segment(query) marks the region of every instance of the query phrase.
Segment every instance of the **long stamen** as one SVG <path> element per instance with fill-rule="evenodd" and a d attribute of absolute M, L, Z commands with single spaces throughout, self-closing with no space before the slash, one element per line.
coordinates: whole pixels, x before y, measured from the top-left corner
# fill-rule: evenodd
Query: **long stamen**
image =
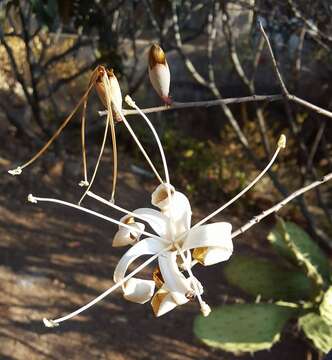
<path fill-rule="evenodd" d="M 139 266 L 120 281 L 116 283 L 96 298 L 87 304 L 73 312 L 67 315 L 53 320 L 44 318 L 43 320 L 45 327 L 54 327 L 59 325 L 59 323 L 63 322 L 69 319 L 74 317 L 79 314 L 91 307 L 103 299 L 122 285 L 136 274 L 146 267 L 148 265 L 162 254 L 170 249 L 172 246 L 170 245 L 151 257 Z"/>
<path fill-rule="evenodd" d="M 165 183 L 170 185 L 170 179 L 168 167 L 166 158 L 162 144 L 156 130 L 155 129 L 151 122 L 148 118 L 141 110 L 132 99 L 128 94 L 125 98 L 126 103 L 130 106 L 136 109 L 146 122 L 148 125 L 154 136 L 158 146 L 162 160 L 165 174 L 166 181 L 167 182 Z M 169 200 L 170 206 L 170 222 L 172 222 L 172 206 L 171 191 L 169 186 L 166 186 L 167 195 Z M 171 231 L 171 235 L 172 241 L 173 243 L 175 239 L 172 223 L 170 227 Z"/>
<path fill-rule="evenodd" d="M 80 186 L 88 186 L 89 184 L 87 177 L 87 165 L 86 152 L 85 137 L 86 117 L 86 112 L 88 99 L 85 99 L 84 103 L 83 104 L 83 108 L 81 122 L 81 142 L 82 152 L 83 170 L 84 180 L 79 183 Z"/>
<path fill-rule="evenodd" d="M 112 203 L 112 202 L 105 199 L 100 196 L 97 195 L 90 191 L 88 191 L 87 194 L 89 196 L 104 204 L 113 208 L 117 210 L 133 217 L 142 221 L 146 222 L 146 219 L 137 214 Z M 165 240 L 163 241 L 168 244 L 169 244 L 169 242 Z"/>
<path fill-rule="evenodd" d="M 160 183 L 164 183 L 164 182 L 159 174 L 152 161 L 146 152 L 144 148 L 139 140 L 128 122 L 124 116 L 122 112 L 122 109 L 118 109 L 115 103 L 114 106 L 115 109 L 119 114 L 121 118 L 128 130 L 131 135 L 141 151 L 143 155 L 149 164 L 152 170 L 156 176 Z"/>
<path fill-rule="evenodd" d="M 116 107 L 115 102 L 112 101 L 111 86 L 109 79 L 106 72 L 105 71 L 103 78 L 104 85 L 106 97 L 109 118 L 109 122 L 111 129 L 112 144 L 113 152 L 113 180 L 111 197 L 111 201 L 115 203 L 115 195 L 117 178 L 118 170 L 117 147 L 116 137 L 115 132 L 115 126 L 112 111 L 112 103 L 114 107 Z"/>
<path fill-rule="evenodd" d="M 151 130 L 154 136 L 158 146 L 161 156 L 164 168 L 166 183 L 170 184 L 170 180 L 168 168 L 166 159 L 164 151 L 159 137 L 153 125 L 146 115 L 140 109 L 129 95 L 126 95 L 125 100 L 128 105 L 136 109 L 146 122 Z"/>
<path fill-rule="evenodd" d="M 265 174 L 270 168 L 273 164 L 279 153 L 281 149 L 285 148 L 286 144 L 286 139 L 285 135 L 281 135 L 278 142 L 276 151 L 270 161 L 261 173 L 249 184 L 239 193 L 233 198 L 225 204 L 197 223 L 192 227 L 192 229 L 202 225 L 233 203 L 244 194 L 258 182 Z"/>
<path fill-rule="evenodd" d="M 21 174 L 23 169 L 31 164 L 41 156 L 48 148 L 61 133 L 70 121 L 89 94 L 94 85 L 95 74 L 95 70 L 92 75 L 91 82 L 88 88 L 76 106 L 73 110 L 56 131 L 43 147 L 28 161 L 25 163 L 12 170 L 9 170 L 8 173 L 12 175 L 19 175 Z"/>
<path fill-rule="evenodd" d="M 86 213 L 88 213 L 112 223 L 116 224 L 125 228 L 132 230 L 132 227 L 129 225 L 121 222 L 112 218 L 106 216 L 84 207 L 64 201 L 52 198 L 46 198 L 36 197 L 31 194 L 28 197 L 28 201 L 32 203 L 43 202 L 48 202 L 60 204 L 66 206 L 77 209 Z M 166 239 L 146 231 L 140 231 L 141 234 L 148 236 L 161 241 L 166 242 Z"/>
<path fill-rule="evenodd" d="M 83 194 L 81 198 L 78 203 L 79 206 L 81 203 L 92 186 L 96 176 L 99 166 L 104 150 L 108 132 L 109 120 L 109 115 L 107 115 L 104 134 L 102 143 L 101 147 L 97 161 L 91 180 L 86 190 Z"/>
<path fill-rule="evenodd" d="M 202 298 L 196 282 L 196 280 L 191 270 L 191 265 L 187 264 L 187 259 L 184 254 L 183 251 L 177 243 L 175 242 L 174 244 L 180 255 L 182 259 L 185 270 L 188 272 L 189 276 L 191 279 L 192 285 L 194 289 L 195 293 L 196 296 L 200 305 L 203 316 L 208 316 L 211 311 L 210 307 L 209 306 Z"/>

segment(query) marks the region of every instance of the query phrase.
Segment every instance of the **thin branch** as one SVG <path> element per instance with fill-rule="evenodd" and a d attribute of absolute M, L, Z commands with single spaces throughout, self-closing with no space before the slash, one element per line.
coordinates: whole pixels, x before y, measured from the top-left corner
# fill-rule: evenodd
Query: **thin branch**
<path fill-rule="evenodd" d="M 239 77 L 251 95 L 255 95 L 255 91 L 254 76 L 250 79 L 246 74 L 242 65 L 240 61 L 236 47 L 235 40 L 229 22 L 229 16 L 226 5 L 223 10 L 225 14 L 223 18 L 222 28 L 228 47 L 230 57 L 232 61 L 234 67 Z M 266 155 L 269 156 L 271 152 L 270 144 L 267 133 L 267 128 L 262 108 L 259 108 L 254 104 L 260 135 L 262 139 L 263 144 Z M 254 58 L 254 68 L 258 67 L 258 57 L 259 59 L 263 48 L 263 44 L 264 38 L 261 38 L 258 47 L 257 52 L 260 54 Z"/>
<path fill-rule="evenodd" d="M 332 173 L 329 173 L 322 178 L 306 186 L 299 189 L 269 209 L 262 212 L 261 214 L 254 217 L 247 223 L 237 230 L 232 234 L 232 238 L 233 238 L 243 233 L 269 215 L 277 212 L 288 203 L 299 196 L 312 189 L 332 179 Z M 330 248 L 332 245 L 329 244 Z"/>
<path fill-rule="evenodd" d="M 141 110 L 144 114 L 152 113 L 156 113 L 174 110 L 189 108 L 204 107 L 206 108 L 216 106 L 232 104 L 242 103 L 249 102 L 262 101 L 271 102 L 283 100 L 283 96 L 279 94 L 275 95 L 255 95 L 243 97 L 232 98 L 228 98 L 212 100 L 205 101 L 187 102 L 174 102 L 170 105 L 161 106 L 142 109 Z M 139 114 L 138 110 L 128 110 L 124 109 L 123 112 L 126 116 Z M 99 111 L 99 115 L 103 116 L 107 114 L 107 110 L 103 111 Z"/>
<path fill-rule="evenodd" d="M 326 122 L 321 122 L 313 143 L 308 159 L 307 164 L 307 168 L 308 170 L 312 168 L 313 162 L 313 160 L 317 151 L 318 146 L 321 140 L 325 130 L 326 124 Z"/>
<path fill-rule="evenodd" d="M 268 37 L 263 27 L 261 22 L 259 22 L 260 29 L 268 47 L 268 48 L 272 62 L 273 62 L 273 68 L 275 72 L 281 87 L 283 94 L 287 97 L 289 94 L 288 90 L 285 84 L 279 71 L 278 67 L 272 48 Z"/>
<path fill-rule="evenodd" d="M 311 21 L 306 18 L 300 11 L 296 6 L 292 0 L 288 0 L 288 4 L 289 4 L 291 8 L 294 13 L 294 15 L 304 23 L 305 23 L 308 28 L 317 36 L 330 43 L 332 42 L 332 36 L 327 35 L 329 34 L 324 33 L 318 29 L 318 27 Z"/>
<path fill-rule="evenodd" d="M 318 114 L 321 115 L 323 115 L 332 119 L 332 112 L 324 109 L 311 103 L 296 96 L 291 94 L 288 94 L 287 98 L 291 101 L 295 103 L 297 103 L 303 106 L 312 110 Z"/>
<path fill-rule="evenodd" d="M 261 102 L 259 101 L 271 102 L 283 100 L 283 95 L 279 94 L 272 95 L 255 95 L 243 97 L 228 98 L 212 100 L 192 102 L 174 102 L 169 106 L 161 106 L 142 109 L 142 112 L 146 114 L 151 113 L 155 113 L 173 110 L 183 109 L 187 108 L 206 107 L 219 106 L 223 104 L 227 105 L 230 104 L 236 104 L 248 102 Z M 286 98 L 291 101 L 302 105 L 305 107 L 310 109 L 319 114 L 327 117 L 332 119 L 332 112 L 319 107 L 313 104 L 294 95 L 290 94 Z M 125 116 L 137 115 L 139 111 L 133 110 L 123 110 Z M 100 111 L 98 114 L 102 116 L 107 114 L 107 111 Z"/>
<path fill-rule="evenodd" d="M 291 130 L 303 153 L 307 158 L 310 156 L 309 151 L 306 145 L 301 136 L 298 126 L 294 120 L 292 114 L 290 106 L 288 101 L 292 95 L 290 95 L 283 80 L 276 61 L 269 39 L 265 32 L 263 27 L 260 22 L 260 29 L 264 37 L 269 50 L 270 56 L 273 63 L 273 67 L 282 90 L 284 97 L 284 102 L 287 116 L 290 126 Z M 317 188 L 316 191 L 317 200 L 319 204 L 323 210 L 326 216 L 328 221 L 332 224 L 332 217 L 330 212 L 320 192 L 320 189 Z M 309 169 L 314 179 L 318 179 L 318 175 L 314 165 L 309 168 L 300 165 L 300 170 L 303 180 L 303 184 L 306 183 L 308 176 L 308 172 L 305 170 Z M 304 198 L 299 200 L 302 202 L 304 208 L 306 208 L 306 217 L 313 232 L 316 233 L 317 228 L 312 217 L 311 216 Z"/>

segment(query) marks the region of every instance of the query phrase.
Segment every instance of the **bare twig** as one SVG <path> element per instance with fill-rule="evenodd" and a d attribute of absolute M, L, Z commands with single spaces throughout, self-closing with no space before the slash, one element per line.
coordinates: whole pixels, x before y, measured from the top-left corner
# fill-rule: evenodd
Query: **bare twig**
<path fill-rule="evenodd" d="M 296 98 L 289 93 L 283 80 L 276 61 L 268 36 L 267 36 L 261 23 L 260 24 L 260 29 L 264 37 L 269 50 L 270 56 L 273 63 L 273 67 L 284 96 L 284 102 L 288 121 L 290 125 L 291 130 L 295 138 L 299 145 L 302 152 L 309 158 L 310 154 L 308 149 L 300 134 L 298 126 L 294 120 L 292 114 L 288 101 L 291 97 Z M 326 216 L 328 221 L 332 224 L 332 216 L 321 194 L 319 189 L 317 187 L 316 192 L 317 200 L 319 204 L 323 210 Z M 300 166 L 300 170 L 303 180 L 303 184 L 305 184 L 309 173 L 305 170 L 309 169 L 314 179 L 318 179 L 318 175 L 314 165 L 309 168 L 305 166 Z M 308 209 L 304 198 L 300 199 L 300 200 L 305 211 L 305 215 L 309 223 L 311 229 L 315 234 L 317 228 L 315 225 L 314 220 L 311 216 Z"/>
<path fill-rule="evenodd" d="M 255 94 L 254 76 L 250 79 L 246 74 L 239 58 L 236 47 L 234 38 L 229 22 L 229 16 L 226 5 L 223 10 L 225 15 L 223 18 L 223 32 L 228 46 L 230 57 L 232 61 L 234 67 L 239 77 L 251 95 Z M 266 155 L 269 156 L 271 151 L 268 137 L 266 124 L 263 112 L 261 108 L 259 108 L 254 104 L 260 135 L 262 140 Z M 257 51 L 260 54 L 263 48 L 262 39 L 260 42 Z M 258 62 L 257 56 L 254 59 L 254 68 L 257 66 Z"/>
<path fill-rule="evenodd" d="M 272 62 L 273 62 L 273 68 L 275 72 L 281 87 L 282 91 L 283 94 L 287 97 L 289 94 L 288 90 L 285 84 L 279 71 L 278 67 L 272 48 L 268 37 L 263 27 L 261 22 L 259 22 L 260 30 L 261 31 L 266 43 L 268 47 Z"/>
<path fill-rule="evenodd" d="M 308 170 L 312 168 L 313 162 L 314 157 L 317 151 L 318 146 L 321 140 L 326 126 L 326 122 L 321 122 L 321 123 L 318 130 L 316 135 L 312 146 L 309 155 L 307 163 L 307 168 Z"/>
<path fill-rule="evenodd" d="M 283 99 L 283 95 L 279 94 L 272 95 L 255 95 L 243 97 L 229 98 L 220 99 L 203 101 L 189 102 L 174 102 L 169 106 L 161 106 L 142 109 L 142 112 L 146 114 L 151 113 L 157 113 L 167 111 L 189 108 L 219 106 L 223 104 L 227 105 L 232 104 L 236 104 L 248 102 L 258 102 L 262 101 L 269 102 L 279 101 Z M 328 111 L 295 96 L 290 94 L 287 98 L 291 101 L 298 103 L 308 108 L 321 115 L 324 115 L 332 119 L 332 112 Z M 135 110 L 124 110 L 124 115 L 128 116 L 132 115 L 136 115 L 139 113 Z M 100 111 L 99 115 L 103 116 L 107 114 L 107 111 Z"/>
<path fill-rule="evenodd" d="M 297 7 L 292 0 L 288 0 L 288 4 L 289 4 L 291 8 L 294 13 L 294 15 L 304 23 L 305 23 L 308 28 L 309 29 L 317 36 L 326 41 L 330 43 L 332 43 L 332 36 L 327 35 L 329 34 L 324 33 L 318 29 L 318 27 L 311 21 L 306 18 L 300 11 Z"/>
<path fill-rule="evenodd" d="M 283 95 L 255 95 L 251 96 L 232 98 L 228 98 L 213 100 L 204 101 L 188 102 L 174 102 L 170 105 L 161 106 L 142 109 L 140 110 L 146 114 L 153 113 L 157 113 L 167 111 L 183 109 L 188 108 L 204 107 L 206 108 L 215 106 L 219 106 L 222 104 L 228 105 L 229 104 L 235 104 L 248 102 L 263 101 L 268 102 L 279 101 L 283 99 Z M 130 110 L 124 109 L 123 112 L 125 116 L 140 114 L 135 110 Z M 99 111 L 99 115 L 103 116 L 107 114 L 107 110 L 103 111 Z"/>
<path fill-rule="evenodd" d="M 269 209 L 262 212 L 261 214 L 254 217 L 247 223 L 233 233 L 232 236 L 233 238 L 243 233 L 269 215 L 278 212 L 281 208 L 294 199 L 308 191 L 332 179 L 332 173 L 326 175 L 321 179 L 316 181 L 306 186 L 299 189 Z M 328 245 L 332 248 L 332 245 L 330 244 Z"/>

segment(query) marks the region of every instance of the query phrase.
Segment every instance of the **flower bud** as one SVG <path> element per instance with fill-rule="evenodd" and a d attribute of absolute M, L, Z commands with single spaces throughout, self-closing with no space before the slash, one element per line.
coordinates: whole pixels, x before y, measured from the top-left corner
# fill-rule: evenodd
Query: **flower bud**
<path fill-rule="evenodd" d="M 150 80 L 153 87 L 158 94 L 166 104 L 170 105 L 173 102 L 169 96 L 170 80 L 170 73 L 165 54 L 159 45 L 153 44 L 150 49 L 149 54 L 149 63 L 148 67 Z"/>

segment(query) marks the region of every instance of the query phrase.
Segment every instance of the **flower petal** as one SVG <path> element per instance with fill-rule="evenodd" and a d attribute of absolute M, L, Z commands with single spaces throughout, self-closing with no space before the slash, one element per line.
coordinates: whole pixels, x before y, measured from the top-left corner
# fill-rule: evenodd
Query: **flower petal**
<path fill-rule="evenodd" d="M 168 223 L 169 221 L 166 216 L 159 211 L 155 210 L 156 209 L 144 208 L 140 208 L 135 210 L 132 212 L 138 215 L 139 215 L 141 219 L 145 220 L 158 235 L 162 237 L 165 237 L 167 230 Z"/>
<path fill-rule="evenodd" d="M 231 232 L 232 227 L 230 223 L 222 222 L 212 223 L 214 224 L 203 225 L 190 230 L 182 246 L 182 250 L 195 249 L 192 256 L 204 265 L 211 265 L 223 261 L 228 260 L 233 251 L 233 246 Z"/>
<path fill-rule="evenodd" d="M 135 221 L 133 217 L 129 215 L 126 215 L 120 219 L 121 222 L 130 226 L 133 229 L 130 229 L 123 227 L 119 225 L 119 229 L 117 233 L 115 235 L 113 239 L 112 246 L 115 247 L 119 247 L 129 245 L 131 245 L 138 241 L 141 235 L 145 228 L 145 225 L 141 223 Z"/>
<path fill-rule="evenodd" d="M 163 250 L 166 246 L 161 242 L 153 238 L 145 238 L 134 245 L 122 256 L 120 260 L 115 269 L 113 277 L 115 282 L 121 281 L 124 277 L 129 265 L 139 257 L 145 255 L 152 255 L 157 253 Z"/>
<path fill-rule="evenodd" d="M 171 206 L 167 208 L 164 212 L 167 216 L 171 217 L 173 225 L 175 228 L 175 235 L 179 235 L 189 230 L 190 229 L 192 213 L 190 203 L 187 197 L 181 192 L 175 191 L 171 201 Z"/>
<path fill-rule="evenodd" d="M 165 287 L 171 294 L 175 302 L 179 305 L 183 304 L 188 302 L 193 293 L 193 289 L 190 285 L 190 282 L 179 270 L 176 259 L 177 259 L 177 252 L 166 252 L 158 258 L 160 270 L 165 283 Z"/>
<path fill-rule="evenodd" d="M 176 191 L 172 185 L 166 184 L 160 184 L 152 194 L 152 204 L 160 208 L 163 214 L 172 219 L 173 232 L 176 236 L 181 234 L 184 232 L 189 230 L 191 221 L 191 217 L 192 213 L 190 203 L 187 197 L 183 193 Z M 167 189 L 169 189 L 171 196 L 171 202 L 168 197 L 168 193 Z"/>
<path fill-rule="evenodd" d="M 156 188 L 152 194 L 151 199 L 151 204 L 163 210 L 169 206 L 168 192 L 167 190 L 168 188 L 172 196 L 173 196 L 175 191 L 174 187 L 172 185 L 163 183 Z"/>
<path fill-rule="evenodd" d="M 127 281 L 123 287 L 124 294 L 124 298 L 127 300 L 137 303 L 143 304 L 150 300 L 152 297 L 154 293 L 155 288 L 155 284 L 154 281 L 150 280 L 144 280 L 136 278 L 132 278 Z"/>
<path fill-rule="evenodd" d="M 160 288 L 155 294 L 152 299 L 151 304 L 152 307 L 155 315 L 157 317 L 161 316 L 174 309 L 177 305 L 172 296 L 168 291 L 163 288 Z"/>

